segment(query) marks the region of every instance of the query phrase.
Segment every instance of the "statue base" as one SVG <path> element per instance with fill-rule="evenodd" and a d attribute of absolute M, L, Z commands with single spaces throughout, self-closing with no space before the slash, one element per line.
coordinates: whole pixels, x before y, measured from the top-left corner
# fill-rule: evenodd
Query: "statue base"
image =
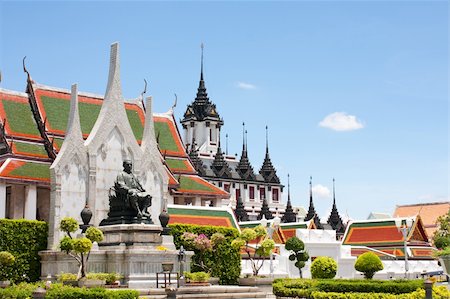
<path fill-rule="evenodd" d="M 100 222 L 99 226 L 119 225 L 122 224 L 153 224 L 153 222 L 150 216 L 137 217 L 135 216 L 110 216 L 106 219 L 104 219 Z"/>
<path fill-rule="evenodd" d="M 180 272 L 180 264 L 178 260 L 178 252 L 173 243 L 173 237 L 161 235 L 163 229 L 160 225 L 138 224 L 100 226 L 99 229 L 104 233 L 104 240 L 92 249 L 87 267 L 87 272 L 116 272 L 124 275 L 123 282 L 131 288 L 156 288 L 157 273 L 162 272 L 162 264 L 173 264 L 173 268 L 172 272 Z M 39 252 L 41 259 L 41 278 L 45 280 L 47 279 L 56 280 L 58 274 L 64 272 L 77 273 L 78 269 L 76 261 L 64 252 L 53 250 L 48 250 Z M 190 267 L 190 262 L 194 252 L 186 251 L 185 256 L 184 271 L 189 271 Z M 157 246 L 164 246 L 163 250 Z"/>
<path fill-rule="evenodd" d="M 115 249 L 146 248 L 161 245 L 163 239 L 161 235 L 163 230 L 161 226 L 146 224 L 120 224 L 116 225 L 100 226 L 99 229 L 104 233 L 104 240 L 98 243 L 100 249 Z"/>

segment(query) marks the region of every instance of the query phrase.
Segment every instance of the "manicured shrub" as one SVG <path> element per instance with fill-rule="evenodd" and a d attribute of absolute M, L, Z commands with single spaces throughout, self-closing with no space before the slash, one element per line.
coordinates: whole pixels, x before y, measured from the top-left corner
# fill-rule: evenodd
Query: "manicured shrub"
<path fill-rule="evenodd" d="M 231 246 L 231 241 L 236 238 L 239 234 L 238 230 L 233 228 L 213 226 L 204 226 L 184 224 L 170 224 L 171 234 L 174 238 L 174 242 L 178 250 L 181 245 L 187 250 L 193 250 L 195 254 L 192 259 L 191 270 L 193 272 L 203 271 L 204 270 L 197 266 L 203 264 L 211 267 L 211 276 L 219 278 L 219 284 L 237 284 L 241 269 L 241 257 L 239 251 Z M 187 232 L 199 236 L 203 233 L 210 241 L 210 245 L 217 248 L 213 251 L 206 250 L 201 252 L 194 242 L 195 238 L 191 240 L 182 235 Z M 198 241 L 198 245 L 205 244 L 203 239 Z"/>
<path fill-rule="evenodd" d="M 282 297 L 293 297 L 323 299 L 327 298 L 342 299 L 424 299 L 423 280 L 395 280 L 391 281 L 377 280 L 345 279 L 275 279 L 273 285 L 273 291 L 275 295 Z M 449 291 L 445 288 L 433 288 L 433 298 L 448 298 Z"/>
<path fill-rule="evenodd" d="M 200 272 L 192 272 L 194 273 L 188 272 L 184 272 L 184 275 L 188 281 L 193 282 L 206 282 L 208 281 L 210 277 L 209 273 L 207 273 L 202 271 Z"/>
<path fill-rule="evenodd" d="M 61 250 L 65 252 L 69 255 L 76 260 L 79 265 L 79 273 L 82 278 L 86 276 L 86 268 L 89 257 L 89 253 L 92 248 L 94 242 L 100 242 L 103 238 L 103 233 L 97 228 L 93 227 L 89 227 L 86 232 L 84 237 L 73 238 L 71 234 L 78 230 L 78 224 L 76 220 L 70 217 L 64 217 L 60 222 L 60 228 L 66 235 L 60 241 L 59 246 Z"/>
<path fill-rule="evenodd" d="M 39 286 L 43 286 L 43 283 L 34 284 L 26 283 L 23 282 L 18 284 L 5 288 L 4 289 L 0 288 L 0 298 L 5 299 L 27 299 L 31 298 L 32 294 L 33 291 Z"/>
<path fill-rule="evenodd" d="M 295 265 L 299 270 L 300 278 L 302 278 L 302 269 L 305 265 L 305 263 L 309 258 L 309 256 L 306 250 L 304 250 L 304 243 L 299 238 L 294 236 L 287 240 L 285 245 L 285 249 L 290 251 L 293 253 L 289 256 L 289 260 L 294 261 L 295 261 Z"/>
<path fill-rule="evenodd" d="M 423 287 L 423 280 L 376 280 L 335 279 L 331 280 L 318 280 L 316 285 L 317 291 L 332 292 L 344 293 L 351 292 L 364 292 L 385 293 L 398 294 L 409 293 Z"/>
<path fill-rule="evenodd" d="M 375 254 L 371 252 L 366 252 L 359 256 L 356 261 L 354 266 L 357 271 L 364 273 L 364 277 L 367 279 L 372 279 L 375 273 L 381 270 L 384 268 L 382 263 L 379 257 Z"/>
<path fill-rule="evenodd" d="M 8 279 L 16 283 L 24 281 L 35 281 L 39 280 L 41 268 L 38 252 L 46 249 L 47 245 L 48 229 L 47 223 L 41 221 L 31 220 L 20 220 L 0 219 L 0 251 L 9 251 L 15 258 L 15 262 L 10 268 Z"/>
<path fill-rule="evenodd" d="M 130 299 L 139 298 L 139 292 L 135 290 L 109 290 L 102 288 L 80 288 L 68 286 L 64 286 L 59 284 L 52 284 L 49 290 L 47 290 L 46 299 L 77 299 L 81 298 L 86 299 Z"/>
<path fill-rule="evenodd" d="M 331 257 L 321 256 L 323 257 L 318 257 L 312 262 L 311 267 L 311 274 L 313 279 L 316 278 L 328 279 L 333 278 L 335 277 L 337 270 L 337 263 Z"/>

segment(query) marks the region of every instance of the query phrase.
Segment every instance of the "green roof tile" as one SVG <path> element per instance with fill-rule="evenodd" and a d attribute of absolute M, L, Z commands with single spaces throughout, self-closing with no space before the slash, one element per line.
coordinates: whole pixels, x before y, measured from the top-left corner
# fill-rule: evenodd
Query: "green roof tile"
<path fill-rule="evenodd" d="M 48 156 L 47 151 L 46 153 L 45 147 L 41 144 L 36 144 L 20 142 L 14 141 L 14 145 L 17 151 L 18 151 L 22 153 L 34 154 L 39 155 Z"/>
<path fill-rule="evenodd" d="M 185 163 L 185 160 L 176 159 L 166 158 L 166 162 L 169 167 L 169 168 L 179 170 L 189 170 L 189 169 Z"/>
<path fill-rule="evenodd" d="M 17 176 L 27 178 L 29 178 L 50 179 L 50 174 L 49 165 L 40 163 L 27 162 L 27 163 L 23 165 L 18 167 L 10 172 L 10 175 L 15 176 Z"/>
<path fill-rule="evenodd" d="M 180 182 L 180 186 L 179 189 L 190 190 L 206 191 L 211 192 L 215 192 L 217 191 L 213 189 L 194 180 L 188 177 L 182 176 L 178 181 Z"/>
<path fill-rule="evenodd" d="M 171 133 L 171 131 L 168 124 L 164 122 L 155 122 L 154 125 L 155 131 L 155 135 L 158 139 L 159 148 L 163 153 L 165 150 L 170 151 L 177 152 L 178 148 L 176 143 Z"/>
<path fill-rule="evenodd" d="M 13 132 L 21 133 L 35 136 L 40 138 L 40 133 L 37 128 L 34 118 L 32 114 L 31 109 L 28 103 L 22 103 L 11 101 L 6 100 L 2 102 L 7 117 L 6 121 L 9 126 Z"/>

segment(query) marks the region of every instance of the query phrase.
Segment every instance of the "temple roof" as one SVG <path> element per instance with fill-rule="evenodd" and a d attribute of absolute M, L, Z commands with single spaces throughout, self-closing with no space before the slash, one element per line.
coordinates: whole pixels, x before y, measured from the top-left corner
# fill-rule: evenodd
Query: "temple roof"
<path fill-rule="evenodd" d="M 391 218 L 392 219 L 374 220 L 369 220 L 353 221 L 349 223 L 345 232 L 342 243 L 344 245 L 352 245 L 373 247 L 386 246 L 403 246 L 403 236 L 396 225 L 396 218 Z M 424 229 L 421 218 L 419 216 L 414 217 L 412 226 L 407 235 L 407 242 L 411 245 L 430 246 L 428 242 L 428 237 Z M 397 218 L 403 222 L 408 218 Z"/>
<path fill-rule="evenodd" d="M 406 205 L 399 205 L 396 207 L 393 217 L 411 217 L 416 215 L 420 215 L 424 225 L 426 231 L 429 237 L 432 237 L 437 229 L 437 225 L 436 222 L 439 216 L 443 216 L 449 211 L 450 207 L 450 202 L 436 202 L 432 203 L 426 203 Z"/>
<path fill-rule="evenodd" d="M 239 226 L 235 217 L 233 213 L 230 208 L 207 207 L 193 206 L 184 206 L 168 205 L 168 212 L 170 216 L 169 224 L 173 224 L 177 223 L 188 224 L 205 225 L 222 226 L 239 229 Z"/>
<path fill-rule="evenodd" d="M 1 123 L 0 132 L 1 153 L 0 158 L 1 164 L 0 178 L 23 181 L 32 181 L 49 184 L 50 180 L 49 168 L 52 161 L 61 148 L 66 132 L 70 106 L 70 90 L 63 89 L 37 84 L 28 77 L 27 93 L 21 93 L 0 88 L 0 119 Z M 154 128 L 158 141 L 158 145 L 169 179 L 169 188 L 177 194 L 184 194 L 220 198 L 228 198 L 229 194 L 199 177 L 190 160 L 183 146 L 179 132 L 172 114 L 154 114 Z M 102 96 L 81 92 L 78 93 L 81 130 L 85 139 L 89 136 L 99 114 L 103 100 Z M 141 105 L 135 102 L 124 102 L 126 112 L 133 134 L 140 145 L 142 139 L 145 119 L 144 112 Z"/>
<path fill-rule="evenodd" d="M 7 158 L 3 163 L 0 168 L 0 177 L 8 179 L 15 181 L 38 182 L 47 184 L 50 183 L 50 169 L 49 171 L 50 163 L 48 162 L 29 161 L 25 160 L 12 158 Z"/>

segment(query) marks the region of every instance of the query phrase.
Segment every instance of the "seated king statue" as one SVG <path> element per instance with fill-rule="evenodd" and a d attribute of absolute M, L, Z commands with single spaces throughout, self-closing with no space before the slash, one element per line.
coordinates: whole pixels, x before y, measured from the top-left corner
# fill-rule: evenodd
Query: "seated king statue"
<path fill-rule="evenodd" d="M 142 186 L 137 178 L 132 172 L 132 164 L 131 160 L 124 160 L 123 165 L 123 170 L 117 176 L 115 182 L 114 187 L 110 189 L 109 198 L 110 210 L 108 214 L 108 218 L 101 221 L 100 226 L 104 225 L 119 224 L 142 223 L 147 223 L 152 224 L 151 216 L 147 209 L 151 206 L 151 196 Z"/>

